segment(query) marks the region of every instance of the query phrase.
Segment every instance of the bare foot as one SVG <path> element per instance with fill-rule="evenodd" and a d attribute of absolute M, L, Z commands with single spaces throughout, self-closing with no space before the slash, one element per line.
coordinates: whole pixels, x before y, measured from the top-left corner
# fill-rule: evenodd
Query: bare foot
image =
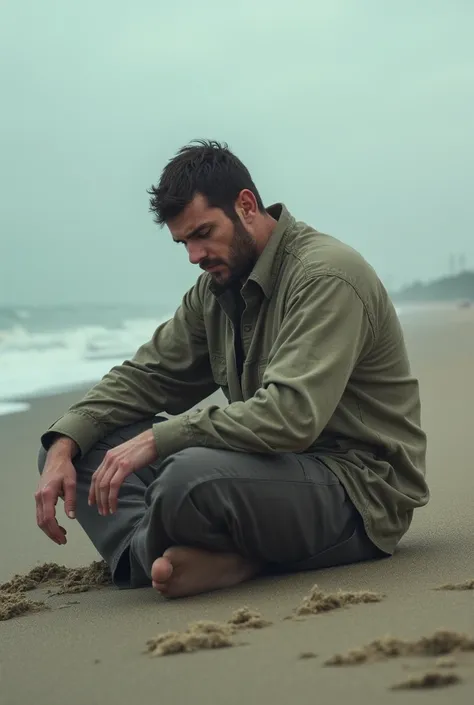
<path fill-rule="evenodd" d="M 159 558 L 154 561 L 151 572 L 153 587 L 167 597 L 183 597 L 230 587 L 250 579 L 260 571 L 258 564 L 254 564 L 235 554 L 227 553 L 215 553 L 193 548 L 177 546 L 170 548 Z"/>

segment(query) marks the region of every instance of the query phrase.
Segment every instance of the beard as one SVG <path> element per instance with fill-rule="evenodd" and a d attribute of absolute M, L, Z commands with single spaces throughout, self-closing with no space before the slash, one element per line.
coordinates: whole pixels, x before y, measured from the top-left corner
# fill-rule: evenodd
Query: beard
<path fill-rule="evenodd" d="M 238 283 L 242 283 L 248 276 L 252 270 L 258 258 L 257 246 L 253 238 L 240 221 L 234 223 L 234 230 L 232 240 L 230 245 L 229 258 L 227 262 L 213 260 L 202 263 L 203 267 L 218 265 L 222 264 L 226 266 L 228 270 L 228 274 L 223 276 L 219 273 L 212 274 L 214 279 L 221 289 L 226 289 L 233 286 Z"/>

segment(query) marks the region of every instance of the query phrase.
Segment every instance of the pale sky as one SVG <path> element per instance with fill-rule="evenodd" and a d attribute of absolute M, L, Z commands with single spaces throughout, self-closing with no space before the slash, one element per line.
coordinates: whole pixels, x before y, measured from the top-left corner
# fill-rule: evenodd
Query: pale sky
<path fill-rule="evenodd" d="M 474 268 L 474 2 L 470 0 L 401 0 L 392 3 L 379 0 L 198 0 L 114 0 L 0 0 L 0 305 L 62 302 L 177 301 L 201 271 L 187 263 L 185 250 L 174 245 L 167 229 L 159 230 L 148 211 L 147 187 L 158 181 L 162 167 L 179 147 L 196 137 L 224 140 L 248 166 L 267 205 L 282 200 L 296 217 L 353 245 L 368 259 L 388 286 L 397 287 L 416 278 L 436 277 L 448 271 L 450 253 L 465 253 L 467 265 Z"/>

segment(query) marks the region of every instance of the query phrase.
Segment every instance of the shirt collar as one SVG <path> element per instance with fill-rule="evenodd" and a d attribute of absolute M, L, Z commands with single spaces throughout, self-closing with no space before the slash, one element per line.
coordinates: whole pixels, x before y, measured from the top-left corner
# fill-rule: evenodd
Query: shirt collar
<path fill-rule="evenodd" d="M 265 210 L 278 222 L 270 237 L 262 253 L 258 259 L 248 279 L 257 283 L 260 287 L 267 298 L 271 297 L 276 280 L 279 272 L 284 251 L 284 247 L 291 229 L 295 221 L 283 203 L 278 203 L 272 205 Z"/>

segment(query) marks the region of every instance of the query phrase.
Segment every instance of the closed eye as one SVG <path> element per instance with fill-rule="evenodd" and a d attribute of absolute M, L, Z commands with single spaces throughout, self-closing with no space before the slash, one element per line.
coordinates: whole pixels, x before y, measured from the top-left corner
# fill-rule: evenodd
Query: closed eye
<path fill-rule="evenodd" d="M 210 236 L 211 232 L 211 229 L 207 229 L 209 230 L 203 231 L 195 235 L 195 238 L 198 239 L 206 239 Z"/>
<path fill-rule="evenodd" d="M 190 240 L 194 240 L 198 239 L 201 240 L 209 238 L 212 232 L 212 228 L 207 228 L 207 229 L 199 231 L 193 233 L 185 240 L 174 240 L 175 244 L 186 245 Z"/>

